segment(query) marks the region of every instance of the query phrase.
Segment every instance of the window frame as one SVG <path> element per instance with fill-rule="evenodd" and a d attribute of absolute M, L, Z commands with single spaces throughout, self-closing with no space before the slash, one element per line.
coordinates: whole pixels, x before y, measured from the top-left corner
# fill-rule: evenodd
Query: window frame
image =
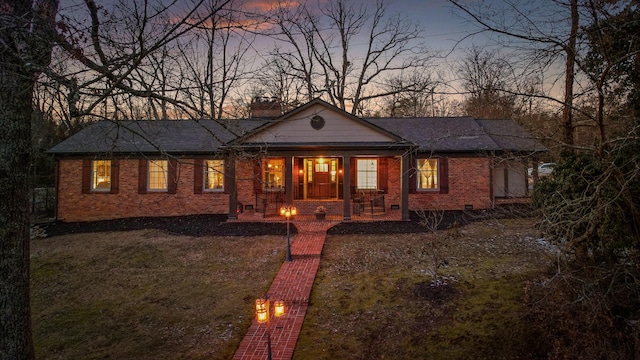
<path fill-rule="evenodd" d="M 428 157 L 430 158 L 418 158 L 416 162 L 416 191 L 423 192 L 439 192 L 441 188 L 441 178 L 440 180 L 441 166 L 440 159 L 434 158 Z M 434 178 L 436 186 L 428 188 L 429 187 L 422 187 L 421 181 L 423 172 L 432 172 L 432 178 Z M 422 170 L 420 164 L 421 161 L 435 161 L 435 170 Z"/>
<path fill-rule="evenodd" d="M 170 165 L 168 159 L 151 159 L 147 161 L 147 171 L 146 188 L 147 192 L 158 193 L 169 192 L 169 167 Z M 164 173 L 164 188 L 151 188 L 152 177 L 152 173 Z M 156 165 L 156 164 L 160 162 L 165 163 L 164 167 L 161 166 L 162 171 L 152 170 L 152 164 Z"/>
<path fill-rule="evenodd" d="M 90 167 L 90 177 L 89 181 L 90 191 L 96 193 L 111 193 L 113 185 L 112 176 L 112 167 L 113 165 L 111 160 L 91 160 Z M 99 177 L 100 178 L 108 179 L 109 186 L 104 188 L 98 187 L 98 185 L 102 182 L 98 182 Z"/>
<path fill-rule="evenodd" d="M 377 158 L 357 158 L 356 161 L 356 187 L 357 191 L 366 190 L 370 191 L 375 190 L 377 191 L 379 187 L 378 180 L 379 162 Z M 362 170 L 361 163 L 368 165 L 369 161 L 373 162 L 375 165 L 373 170 L 369 169 L 369 166 L 365 166 L 365 169 Z M 361 174 L 366 177 L 364 187 L 361 187 Z M 373 180 L 373 184 L 369 184 L 370 180 Z"/>
<path fill-rule="evenodd" d="M 286 161 L 284 157 L 274 157 L 272 158 L 264 158 L 262 166 L 262 191 L 271 191 L 276 192 L 285 190 Z M 277 180 L 273 181 L 276 185 L 272 187 L 267 186 L 271 183 L 267 178 L 270 173 L 274 173 L 274 177 L 279 171 L 280 175 L 279 181 Z M 271 162 L 277 162 L 282 165 L 280 170 L 276 171 L 269 171 L 269 166 Z M 281 184 L 278 186 L 277 184 Z"/>
<path fill-rule="evenodd" d="M 218 192 L 225 192 L 225 168 L 226 164 L 224 159 L 204 159 L 202 162 L 202 173 L 203 179 L 202 184 L 203 188 L 203 192 L 209 192 L 213 193 Z M 209 173 L 216 173 L 215 176 L 222 176 L 217 180 L 221 182 L 221 188 L 208 188 L 207 186 L 209 182 Z M 213 168 L 209 171 L 209 162 L 219 162 L 219 169 Z"/>

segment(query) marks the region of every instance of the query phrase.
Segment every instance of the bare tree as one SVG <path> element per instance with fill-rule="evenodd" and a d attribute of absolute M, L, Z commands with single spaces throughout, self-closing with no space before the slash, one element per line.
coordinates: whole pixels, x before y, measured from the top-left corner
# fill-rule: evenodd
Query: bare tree
<path fill-rule="evenodd" d="M 496 51 L 482 50 L 474 46 L 460 62 L 457 72 L 469 97 L 465 100 L 465 107 L 466 113 L 479 118 L 513 118 L 517 111 L 516 107 L 517 77 L 509 63 L 501 54 Z"/>
<path fill-rule="evenodd" d="M 426 73 L 414 72 L 405 76 L 399 76 L 390 78 L 385 85 L 392 94 L 386 97 L 384 101 L 385 112 L 392 117 L 412 117 L 435 116 L 435 97 L 434 93 L 437 86 L 437 82 L 431 78 L 431 73 Z M 407 84 L 413 84 L 413 87 L 406 85 Z"/>
<path fill-rule="evenodd" d="M 0 339 L 0 359 L 34 359 L 30 320 L 29 291 L 29 195 L 31 152 L 31 120 L 34 104 L 33 92 L 39 75 L 46 74 L 47 79 L 57 85 L 50 88 L 66 93 L 66 107 L 70 118 L 99 114 L 101 105 L 109 98 L 126 101 L 129 106 L 137 102 L 132 99 L 164 101 L 185 112 L 196 113 L 196 109 L 173 96 L 150 90 L 137 76 L 146 75 L 138 70 L 148 65 L 150 57 L 199 26 L 227 6 L 230 0 L 220 0 L 203 7 L 204 0 L 185 5 L 181 2 L 170 3 L 143 1 L 117 2 L 110 8 L 101 7 L 93 0 L 84 0 L 84 7 L 77 6 L 67 11 L 58 12 L 58 0 L 37 0 L 33 1 L 0 1 L 0 125 L 3 130 L 0 134 L 0 260 L 0 305 L 2 332 Z M 57 47 L 61 58 L 72 62 L 67 68 L 49 66 L 53 46 Z M 167 23 L 170 14 L 180 16 Z"/>
<path fill-rule="evenodd" d="M 316 9 L 312 9 L 304 5 L 293 10 L 286 8 L 278 8 L 274 20 L 277 30 L 273 37 L 282 42 L 284 47 L 294 49 L 288 52 L 281 50 L 274 53 L 288 63 L 296 76 L 306 83 L 306 95 L 309 99 L 322 95 L 333 105 L 356 114 L 364 112 L 363 105 L 369 101 L 407 91 L 414 91 L 418 84 L 406 82 L 402 88 L 386 88 L 378 86 L 392 77 L 402 73 L 428 71 L 427 67 L 432 56 L 420 42 L 423 29 L 416 23 L 402 16 L 390 14 L 388 4 L 382 0 L 376 1 L 374 6 L 354 3 L 343 0 L 332 0 Z M 355 50 L 360 46 L 364 50 Z"/>
<path fill-rule="evenodd" d="M 29 262 L 29 196 L 31 149 L 31 124 L 33 92 L 36 76 L 49 63 L 53 41 L 54 19 L 59 3 L 54 0 L 1 2 L 0 7 L 0 80 L 0 183 L 0 267 L 0 320 L 2 332 L 0 339 L 0 359 L 35 359 L 31 330 L 29 284 L 30 279 Z"/>
<path fill-rule="evenodd" d="M 303 93 L 305 86 L 305 82 L 298 77 L 294 75 L 295 72 L 290 62 L 281 57 L 276 55 L 271 55 L 267 61 L 266 66 L 261 69 L 258 73 L 259 82 L 262 89 L 259 94 L 255 93 L 251 98 L 258 96 L 263 96 L 270 94 L 279 100 L 284 112 L 288 111 L 302 104 L 299 94 Z"/>
<path fill-rule="evenodd" d="M 574 88 L 577 84 L 575 67 L 580 47 L 578 36 L 580 14 L 577 0 L 571 0 L 567 3 L 550 1 L 543 5 L 539 3 L 506 1 L 494 3 L 486 7 L 478 6 L 474 7 L 458 0 L 449 1 L 480 28 L 479 33 L 489 32 L 498 36 L 500 44 L 505 47 L 513 49 L 517 53 L 522 54 L 523 60 L 522 68 L 551 72 L 561 60 L 565 66 L 562 74 L 563 84 L 563 96 L 559 98 L 550 94 L 541 96 L 550 101 L 562 107 L 562 141 L 566 151 L 571 152 L 574 145 L 574 135 L 575 127 L 573 123 L 574 97 Z M 515 56 L 511 63 L 515 65 Z M 554 81 L 550 77 L 546 81 Z"/>

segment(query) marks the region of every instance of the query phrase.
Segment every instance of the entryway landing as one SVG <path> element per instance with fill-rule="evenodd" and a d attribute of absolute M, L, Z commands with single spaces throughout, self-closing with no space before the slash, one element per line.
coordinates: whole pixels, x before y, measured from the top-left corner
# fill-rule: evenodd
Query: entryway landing
<path fill-rule="evenodd" d="M 293 203 L 297 210 L 297 215 L 291 218 L 291 221 L 303 221 L 307 222 L 314 221 L 318 221 L 315 214 L 316 210 L 320 207 L 324 208 L 326 213 L 324 221 L 333 222 L 344 222 L 343 209 L 343 204 L 342 200 L 295 200 Z M 401 210 L 394 210 L 386 209 L 382 212 L 377 210 L 371 212 L 369 208 L 366 208 L 361 211 L 357 212 L 352 211 L 350 222 L 392 221 L 402 221 Z M 280 215 L 272 208 L 264 214 L 261 211 L 247 210 L 237 214 L 237 221 L 255 222 L 264 221 L 286 221 L 285 217 Z"/>

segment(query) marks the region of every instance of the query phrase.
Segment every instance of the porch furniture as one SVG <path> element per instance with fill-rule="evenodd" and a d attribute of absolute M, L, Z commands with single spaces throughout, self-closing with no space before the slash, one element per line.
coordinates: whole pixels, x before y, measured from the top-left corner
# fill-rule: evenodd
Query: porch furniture
<path fill-rule="evenodd" d="M 380 213 L 384 214 L 386 209 L 385 206 L 385 195 L 383 194 L 377 194 L 369 198 L 369 200 L 371 213 L 372 217 L 375 213 Z"/>
<path fill-rule="evenodd" d="M 255 206 L 256 212 L 260 211 L 265 219 L 267 214 L 279 214 L 280 209 L 284 202 L 284 191 L 265 191 L 267 192 L 259 193 L 255 194 L 256 201 Z M 273 208 L 273 211 L 270 209 Z"/>
<path fill-rule="evenodd" d="M 383 214 L 386 212 L 385 199 L 385 195 L 381 191 L 375 190 L 363 190 L 352 196 L 353 210 L 354 215 L 360 215 L 370 213 L 372 217 L 376 214 Z"/>
<path fill-rule="evenodd" d="M 360 192 L 352 196 L 353 207 L 353 211 L 354 215 L 361 215 L 361 214 L 364 210 L 365 195 L 363 191 Z"/>

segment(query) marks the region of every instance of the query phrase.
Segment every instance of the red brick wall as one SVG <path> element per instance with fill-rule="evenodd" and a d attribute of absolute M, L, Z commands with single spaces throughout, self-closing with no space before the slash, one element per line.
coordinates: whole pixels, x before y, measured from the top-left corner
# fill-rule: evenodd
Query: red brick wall
<path fill-rule="evenodd" d="M 388 163 L 388 183 L 387 187 L 389 192 L 385 195 L 385 205 L 388 211 L 392 205 L 396 205 L 401 206 L 401 171 L 401 158 L 389 158 Z"/>
<path fill-rule="evenodd" d="M 119 193 L 115 194 L 96 193 L 82 194 L 82 160 L 63 160 L 59 161 L 58 219 L 69 222 L 78 221 L 87 221 L 131 217 L 156 216 L 171 216 L 199 214 L 228 213 L 229 205 L 229 194 L 206 192 L 194 195 L 193 160 L 185 159 L 179 161 L 177 194 L 157 193 L 138 194 L 138 159 L 120 160 Z"/>
<path fill-rule="evenodd" d="M 244 204 L 242 206 L 253 205 L 255 210 L 255 197 L 253 188 L 254 186 L 254 171 L 253 164 L 248 161 L 242 161 L 238 160 L 236 163 L 236 178 L 237 198 L 238 202 Z"/>
<path fill-rule="evenodd" d="M 421 192 L 414 194 L 409 194 L 409 210 L 464 210 L 466 205 L 471 205 L 475 209 L 485 209 L 490 208 L 492 203 L 491 194 L 490 158 L 478 157 L 476 158 L 448 158 L 449 184 L 449 190 L 448 194 L 440 194 L 437 192 Z"/>
<path fill-rule="evenodd" d="M 211 193 L 193 194 L 193 160 L 183 159 L 179 161 L 177 194 L 157 193 L 138 194 L 138 159 L 120 160 L 119 194 L 94 193 L 82 195 L 82 160 L 64 160 L 59 161 L 58 218 L 63 221 L 87 221 L 131 217 L 154 216 L 172 216 L 196 214 L 227 214 L 229 209 L 229 195 L 222 193 Z M 490 162 L 488 158 L 449 158 L 449 194 L 427 192 L 409 195 L 409 210 L 441 209 L 446 210 L 463 210 L 469 204 L 475 209 L 485 209 L 491 206 Z M 255 197 L 253 193 L 253 167 L 251 163 L 239 160 L 236 165 L 236 172 L 238 201 L 244 205 L 255 205 Z M 384 198 L 387 209 L 392 205 L 401 205 L 400 177 L 401 167 L 400 158 L 388 158 L 388 192 Z"/>

